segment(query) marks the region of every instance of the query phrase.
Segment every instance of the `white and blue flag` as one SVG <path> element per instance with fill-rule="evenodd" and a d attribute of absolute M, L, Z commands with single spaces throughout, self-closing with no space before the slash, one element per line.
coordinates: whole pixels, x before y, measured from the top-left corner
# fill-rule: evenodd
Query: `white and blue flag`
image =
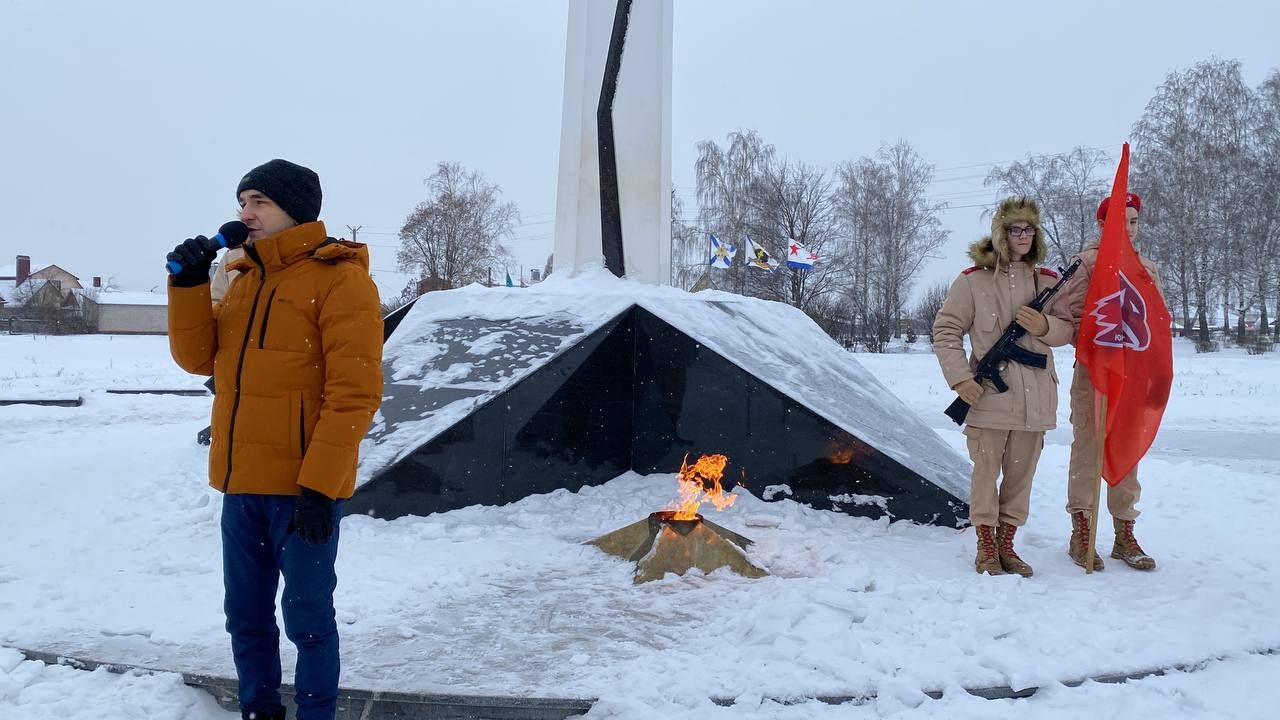
<path fill-rule="evenodd" d="M 802 244 L 792 238 L 788 244 L 787 266 L 796 269 L 811 270 L 814 263 L 818 260 L 818 256 L 809 250 Z"/>
<path fill-rule="evenodd" d="M 713 267 L 721 269 L 730 269 L 732 259 L 736 256 L 737 248 L 730 244 L 722 242 L 713 234 L 709 234 L 710 244 L 710 257 L 709 264 Z"/>

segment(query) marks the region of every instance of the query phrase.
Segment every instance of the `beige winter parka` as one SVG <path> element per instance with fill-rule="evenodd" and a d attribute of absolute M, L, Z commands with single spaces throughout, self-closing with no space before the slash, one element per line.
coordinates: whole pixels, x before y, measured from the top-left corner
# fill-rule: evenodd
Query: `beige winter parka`
<path fill-rule="evenodd" d="M 1014 321 L 1017 310 L 1032 301 L 1039 291 L 1057 283 L 1058 272 L 1035 266 L 1045 258 L 1044 232 L 1039 223 L 1039 212 L 1034 202 L 1023 197 L 1004 201 L 992 219 L 992 234 L 972 244 L 968 253 L 975 264 L 957 277 L 934 323 L 934 350 L 949 388 L 972 378 L 978 362 Z M 1060 295 L 1043 311 L 1049 323 L 1045 336 L 1037 338 L 1027 332 L 1019 342 L 1024 349 L 1048 355 L 1047 368 L 1039 369 L 1009 362 L 1000 373 L 1010 390 L 998 394 L 991 386 L 970 410 L 966 423 L 973 427 L 1009 430 L 1046 431 L 1056 426 L 1058 380 L 1050 348 L 1070 343 L 1075 331 L 1069 310 Z M 1023 261 L 1011 263 L 1006 230 L 1010 222 L 1024 221 L 1038 228 L 1030 252 Z M 962 339 L 968 334 L 973 352 L 966 356 Z"/>

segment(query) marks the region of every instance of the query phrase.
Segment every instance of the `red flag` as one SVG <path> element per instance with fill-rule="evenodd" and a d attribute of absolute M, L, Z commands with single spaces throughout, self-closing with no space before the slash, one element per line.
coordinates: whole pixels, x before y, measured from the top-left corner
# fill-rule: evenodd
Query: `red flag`
<path fill-rule="evenodd" d="M 1154 282 L 1133 247 L 1127 231 L 1126 204 L 1129 145 L 1124 145 L 1104 225 L 1096 263 L 1092 272 L 1076 345 L 1076 360 L 1088 369 L 1096 397 L 1105 396 L 1107 401 L 1103 476 L 1110 485 L 1116 485 L 1135 467 L 1154 441 L 1172 385 L 1172 349 L 1171 316 Z"/>

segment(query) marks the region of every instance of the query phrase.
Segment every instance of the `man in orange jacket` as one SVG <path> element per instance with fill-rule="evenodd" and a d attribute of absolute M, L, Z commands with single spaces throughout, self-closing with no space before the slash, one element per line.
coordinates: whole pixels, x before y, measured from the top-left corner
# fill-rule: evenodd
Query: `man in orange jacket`
<path fill-rule="evenodd" d="M 278 158 L 248 172 L 237 188 L 241 219 L 250 230 L 243 254 L 228 270 L 237 271 L 224 296 L 215 306 L 210 297 L 209 269 L 215 254 L 201 237 L 180 243 L 168 257 L 182 265 L 169 284 L 169 335 L 172 357 L 187 372 L 214 376 L 219 390 L 213 402 L 209 464 L 210 485 L 225 493 L 221 520 L 226 620 L 239 681 L 239 700 L 244 718 L 283 720 L 279 639 L 274 603 L 280 575 L 284 577 L 282 604 L 286 635 L 297 646 L 296 699 L 298 720 L 335 718 L 340 663 L 333 597 L 337 581 L 334 569 L 342 502 L 354 492 L 358 448 L 382 399 L 382 325 L 377 291 L 369 275 L 366 246 L 329 238 L 319 216 L 322 195 L 318 175 L 305 167 Z"/>

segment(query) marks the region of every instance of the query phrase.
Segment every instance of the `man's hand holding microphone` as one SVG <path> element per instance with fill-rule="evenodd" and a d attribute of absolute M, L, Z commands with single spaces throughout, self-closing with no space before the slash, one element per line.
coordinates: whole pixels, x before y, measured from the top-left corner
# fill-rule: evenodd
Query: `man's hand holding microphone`
<path fill-rule="evenodd" d="M 231 221 L 221 226 L 217 234 L 212 239 L 201 235 L 187 239 L 177 245 L 166 257 L 166 268 L 173 277 L 173 284 L 178 287 L 195 287 L 209 281 L 209 270 L 218 250 L 225 248 L 234 248 L 243 244 L 248 237 L 249 231 L 246 225 L 239 221 Z"/>

